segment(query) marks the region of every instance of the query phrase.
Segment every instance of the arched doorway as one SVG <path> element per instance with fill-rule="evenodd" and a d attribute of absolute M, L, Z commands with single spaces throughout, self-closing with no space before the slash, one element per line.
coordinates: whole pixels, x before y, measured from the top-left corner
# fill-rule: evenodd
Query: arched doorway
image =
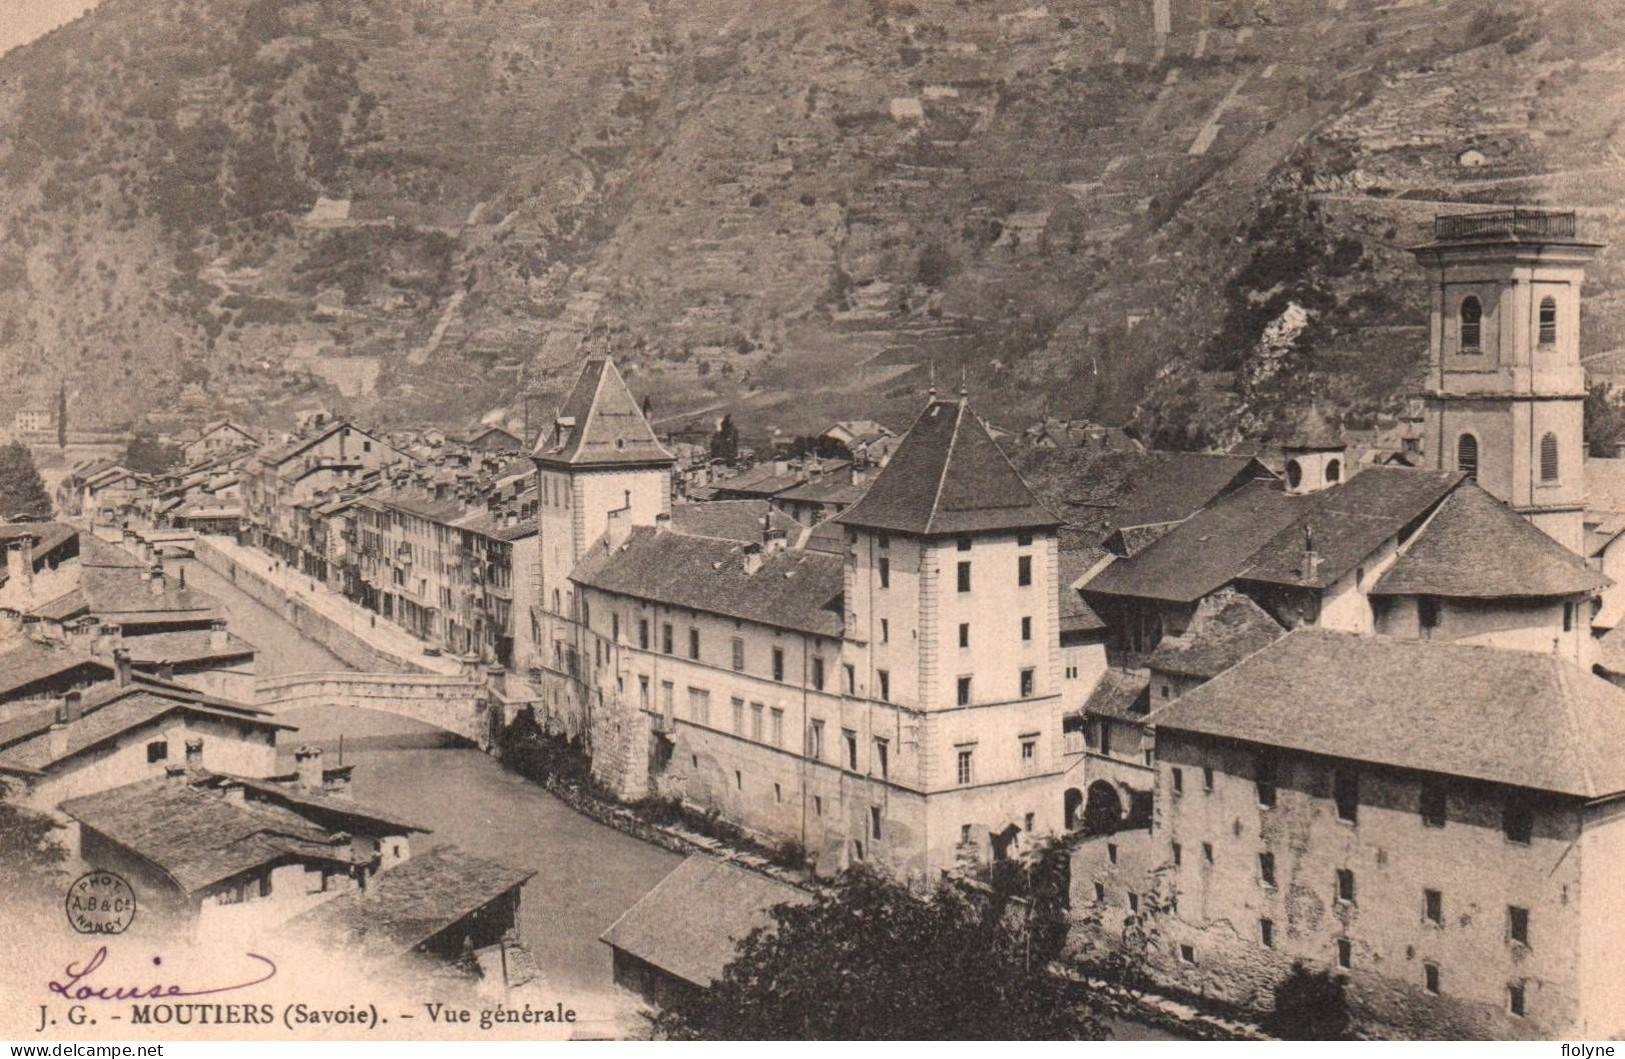
<path fill-rule="evenodd" d="M 1082 831 L 1086 834 L 1113 834 L 1120 828 L 1123 820 L 1123 810 L 1120 798 L 1115 788 L 1108 782 L 1101 780 L 1089 785 L 1082 821 Z"/>
<path fill-rule="evenodd" d="M 1068 788 L 1064 793 L 1064 811 L 1065 829 L 1069 831 L 1076 829 L 1080 823 L 1078 814 L 1084 803 L 1084 796 L 1082 791 L 1076 788 Z"/>

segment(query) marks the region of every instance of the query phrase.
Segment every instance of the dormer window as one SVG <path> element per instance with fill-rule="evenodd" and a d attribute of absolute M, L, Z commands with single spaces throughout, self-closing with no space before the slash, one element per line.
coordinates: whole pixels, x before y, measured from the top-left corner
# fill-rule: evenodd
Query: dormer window
<path fill-rule="evenodd" d="M 1475 354 L 1481 351 L 1481 333 L 1482 307 L 1477 297 L 1469 296 L 1462 300 L 1459 310 L 1460 333 L 1459 350 L 1464 354 Z"/>

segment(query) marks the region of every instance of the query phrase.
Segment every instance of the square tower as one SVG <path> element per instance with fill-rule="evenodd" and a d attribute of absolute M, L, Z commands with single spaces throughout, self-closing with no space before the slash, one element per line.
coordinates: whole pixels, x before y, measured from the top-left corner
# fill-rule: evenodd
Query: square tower
<path fill-rule="evenodd" d="M 1583 546 L 1583 410 L 1586 388 L 1579 353 L 1579 309 L 1585 267 L 1602 245 L 1577 239 L 1574 213 L 1515 209 L 1435 218 L 1435 240 L 1412 250 L 1430 274 L 1432 293 L 1429 370 L 1424 395 L 1428 464 L 1435 469 L 1461 470 L 1566 547 L 1579 553 Z"/>

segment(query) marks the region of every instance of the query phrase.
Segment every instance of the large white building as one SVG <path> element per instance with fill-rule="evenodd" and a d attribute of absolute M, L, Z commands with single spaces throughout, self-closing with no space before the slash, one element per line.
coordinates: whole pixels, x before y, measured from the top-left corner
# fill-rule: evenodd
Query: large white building
<path fill-rule="evenodd" d="M 863 859 L 911 875 L 1007 854 L 1027 836 L 1062 829 L 1061 649 L 1055 515 L 1036 499 L 963 398 L 930 401 L 864 497 L 835 521 L 840 531 L 789 537 L 768 519 L 757 535 L 701 536 L 674 528 L 669 511 L 671 460 L 657 442 L 611 362 L 589 361 L 555 428 L 538 446 L 543 657 L 547 708 L 556 723 L 589 736 L 597 773 L 629 799 L 656 793 L 710 808 L 770 841 L 799 843 L 826 871 Z"/>

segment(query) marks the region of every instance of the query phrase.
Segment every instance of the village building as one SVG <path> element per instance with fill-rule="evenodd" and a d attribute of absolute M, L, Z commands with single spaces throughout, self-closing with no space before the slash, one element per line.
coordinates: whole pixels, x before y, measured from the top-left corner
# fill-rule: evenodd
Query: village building
<path fill-rule="evenodd" d="M 812 898 L 806 890 L 704 854 L 692 854 L 603 932 L 600 940 L 611 949 L 613 981 L 657 1010 L 711 986 L 735 957 L 737 944 L 754 930 L 771 926 L 771 910 L 777 906 L 808 904 Z"/>
<path fill-rule="evenodd" d="M 170 764 L 206 768 L 247 777 L 264 777 L 276 772 L 276 733 L 293 728 L 259 709 L 206 695 L 196 690 L 131 672 L 127 658 L 120 651 L 114 658 L 115 680 L 85 689 L 68 689 L 58 699 L 27 699 L 0 706 L 0 773 L 23 781 L 22 803 L 41 812 L 53 812 L 62 801 L 161 775 Z"/>
<path fill-rule="evenodd" d="M 568 575 L 574 590 L 549 603 L 573 626 L 554 639 L 555 669 L 577 682 L 578 728 L 588 730 L 599 777 L 629 798 L 653 791 L 709 808 L 775 842 L 798 842 L 825 871 L 869 860 L 906 875 L 1007 855 L 1026 837 L 1055 832 L 1062 826 L 1059 590 L 1054 531 L 1061 520 L 1039 503 L 963 399 L 930 402 L 862 499 L 839 517 L 840 553 L 793 546 L 786 534 L 748 543 L 677 533 L 664 509 L 670 463 L 650 453 L 623 479 L 598 486 L 620 511 L 581 510 L 582 488 L 548 439 L 536 457 L 542 477 L 544 570 L 568 522 L 554 535 L 545 498 L 550 488 L 574 500 L 576 539 L 583 523 L 600 528 Z M 597 393 L 613 367 L 590 363 L 576 394 Z M 584 398 L 571 418 L 593 436 L 593 405 Z M 637 408 L 620 386 L 606 392 L 622 407 Z M 633 476 L 647 476 L 641 519 Z M 628 420 L 625 428 L 639 438 L 648 427 Z M 590 473 L 616 475 L 600 463 Z"/>
<path fill-rule="evenodd" d="M 1158 801 L 1150 832 L 1125 832 L 1093 844 L 1075 864 L 1074 899 L 1101 912 L 1103 929 L 1148 938 L 1146 953 L 1162 976 L 1178 987 L 1246 1006 L 1268 1006 L 1271 986 L 1298 960 L 1342 974 L 1359 1017 L 1402 1036 L 1521 1038 L 1606 1037 L 1618 1032 L 1625 999 L 1612 968 L 1623 943 L 1609 895 L 1625 849 L 1616 820 L 1625 782 L 1625 693 L 1558 657 L 1302 628 L 1154 713 Z"/>
<path fill-rule="evenodd" d="M 148 929 L 182 930 L 200 939 L 261 932 L 319 904 L 362 890 L 410 859 L 410 836 L 427 829 L 322 789 L 319 751 L 300 757 L 300 779 L 287 786 L 194 768 L 168 766 L 160 776 L 66 800 L 60 810 L 79 827 L 79 857 L 93 869 L 113 871 L 128 879 L 140 894 Z"/>
<path fill-rule="evenodd" d="M 185 464 L 190 465 L 229 452 L 258 447 L 262 443 L 252 430 L 227 420 L 218 420 L 205 425 L 198 433 L 197 437 L 184 443 L 182 447 L 182 459 Z"/>

